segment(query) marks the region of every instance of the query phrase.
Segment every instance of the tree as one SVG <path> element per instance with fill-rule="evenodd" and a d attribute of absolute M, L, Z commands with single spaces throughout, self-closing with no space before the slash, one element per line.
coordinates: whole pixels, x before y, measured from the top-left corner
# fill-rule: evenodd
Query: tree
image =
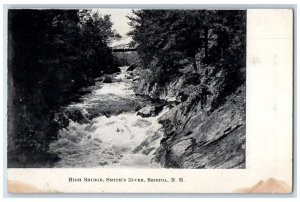
<path fill-rule="evenodd" d="M 61 106 L 66 105 L 76 96 L 79 89 L 93 83 L 93 78 L 100 76 L 103 73 L 109 73 L 118 71 L 117 67 L 113 66 L 114 63 L 112 53 L 108 45 L 113 35 L 118 35 L 112 29 L 112 23 L 109 16 L 103 16 L 98 13 L 94 13 L 90 10 L 60 10 L 56 9 L 42 10 L 22 10 L 18 9 L 16 10 L 9 10 L 8 17 L 8 28 L 9 32 L 8 37 L 9 41 L 8 46 L 9 51 L 8 66 L 9 102 L 8 111 L 8 117 L 10 126 L 8 131 L 9 141 L 8 148 L 10 157 L 9 162 L 20 163 L 23 167 L 26 163 L 31 164 L 47 161 L 49 156 L 47 152 L 49 142 L 56 138 L 58 127 L 53 121 L 54 116 Z"/>
<path fill-rule="evenodd" d="M 236 61 L 237 55 L 243 56 L 245 49 L 245 11 L 213 10 L 134 10 L 132 15 L 128 17 L 131 20 L 129 24 L 134 28 L 129 34 L 136 43 L 138 52 L 143 62 L 144 68 L 148 68 L 152 61 L 157 57 L 159 66 L 164 66 L 164 68 L 172 68 L 175 70 L 182 67 L 182 60 L 189 60 L 193 65 L 196 71 L 197 67 L 197 54 L 202 54 L 201 63 L 207 65 L 217 63 L 224 59 L 229 62 L 231 58 Z M 243 60 L 240 60 L 239 64 L 243 64 Z M 225 59 L 224 57 L 231 57 Z"/>

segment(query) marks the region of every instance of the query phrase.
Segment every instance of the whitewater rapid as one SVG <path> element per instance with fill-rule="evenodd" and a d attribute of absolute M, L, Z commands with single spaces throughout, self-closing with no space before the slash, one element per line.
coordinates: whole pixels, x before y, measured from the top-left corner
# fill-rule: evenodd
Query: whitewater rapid
<path fill-rule="evenodd" d="M 55 167 L 132 167 L 157 168 L 161 166 L 153 161 L 154 153 L 159 146 L 163 133 L 162 125 L 158 123 L 158 118 L 164 114 L 169 109 L 165 108 L 157 116 L 144 118 L 137 115 L 137 111 L 122 112 L 117 115 L 105 116 L 100 114 L 88 122 L 80 123 L 69 119 L 69 125 L 59 131 L 58 139 L 50 144 L 50 151 L 58 155 L 60 159 L 55 165 Z M 125 70 L 129 67 L 121 67 L 121 72 L 114 78 L 118 82 L 108 83 L 96 82 L 95 86 L 91 86 L 92 92 L 82 97 L 80 102 L 70 104 L 65 110 L 77 108 L 85 116 L 92 112 L 101 106 L 113 103 L 118 100 L 125 100 L 129 103 L 141 98 L 136 96 L 133 90 L 133 84 L 128 72 Z"/>

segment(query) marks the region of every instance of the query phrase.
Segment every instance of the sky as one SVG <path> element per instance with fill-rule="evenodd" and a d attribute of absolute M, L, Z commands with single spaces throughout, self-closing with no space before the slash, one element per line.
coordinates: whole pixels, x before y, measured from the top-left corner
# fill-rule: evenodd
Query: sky
<path fill-rule="evenodd" d="M 111 20 L 113 24 L 113 26 L 112 28 L 116 30 L 123 38 L 119 41 L 113 41 L 111 45 L 113 46 L 116 45 L 125 43 L 129 43 L 131 40 L 131 38 L 127 36 L 126 35 L 127 32 L 131 30 L 131 28 L 128 24 L 129 20 L 125 17 L 128 15 L 131 15 L 131 9 L 93 9 L 94 12 L 98 11 L 100 15 L 101 14 L 103 15 L 107 14 L 111 15 Z"/>

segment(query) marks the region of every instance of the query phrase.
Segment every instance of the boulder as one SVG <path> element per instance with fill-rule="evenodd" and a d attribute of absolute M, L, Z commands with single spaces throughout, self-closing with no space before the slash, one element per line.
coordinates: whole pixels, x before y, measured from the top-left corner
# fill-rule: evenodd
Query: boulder
<path fill-rule="evenodd" d="M 90 119 L 86 118 L 85 114 L 81 109 L 75 108 L 72 108 L 68 109 L 65 113 L 65 115 L 70 119 L 75 122 L 77 122 L 81 124 L 85 123 L 89 123 L 89 120 Z"/>
<path fill-rule="evenodd" d="M 104 83 L 112 83 L 112 77 L 109 75 L 104 75 L 103 82 Z"/>
<path fill-rule="evenodd" d="M 133 79 L 133 76 L 131 75 L 125 75 L 125 78 L 128 79 Z"/>
<path fill-rule="evenodd" d="M 145 117 L 149 117 L 154 116 L 156 115 L 155 110 L 156 112 L 155 107 L 155 106 L 150 105 L 146 105 L 146 106 L 139 110 L 137 114 L 138 115 L 139 115 L 144 118 Z"/>
<path fill-rule="evenodd" d="M 135 64 L 131 64 L 127 69 L 127 71 L 132 71 L 136 69 L 137 65 Z"/>

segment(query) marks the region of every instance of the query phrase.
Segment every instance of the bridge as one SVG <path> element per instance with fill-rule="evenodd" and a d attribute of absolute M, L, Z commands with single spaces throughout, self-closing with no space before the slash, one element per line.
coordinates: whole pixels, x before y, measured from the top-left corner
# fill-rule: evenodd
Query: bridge
<path fill-rule="evenodd" d="M 127 44 L 121 44 L 111 47 L 113 52 L 124 52 L 135 51 L 137 50 L 136 47 L 130 46 Z"/>

